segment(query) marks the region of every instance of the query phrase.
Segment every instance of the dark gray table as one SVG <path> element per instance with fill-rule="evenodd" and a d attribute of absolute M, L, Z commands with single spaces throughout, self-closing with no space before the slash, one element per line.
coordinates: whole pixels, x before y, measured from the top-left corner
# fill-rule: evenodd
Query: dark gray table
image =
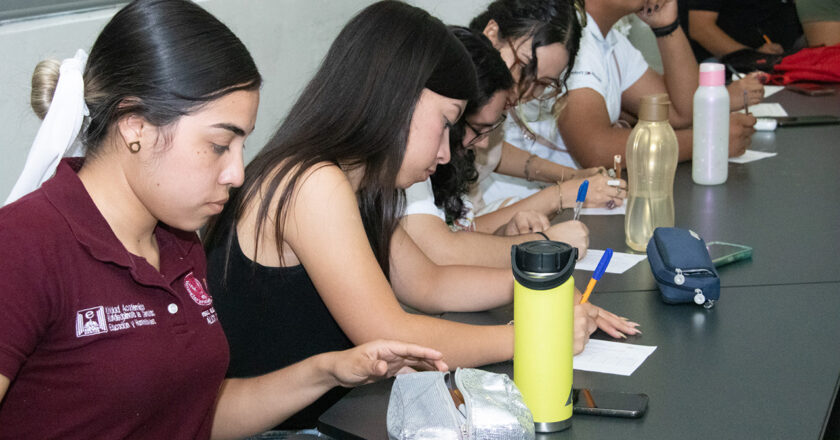
<path fill-rule="evenodd" d="M 596 438 L 647 439 L 652 438 L 675 439 L 745 438 L 754 439 L 820 439 L 837 389 L 840 366 L 840 353 L 837 335 L 840 331 L 840 283 L 802 285 L 725 288 L 718 306 L 711 310 L 690 305 L 670 306 L 660 302 L 657 292 L 634 292 L 602 296 L 599 302 L 609 310 L 644 322 L 644 335 L 630 338 L 631 343 L 657 346 L 656 351 L 629 377 L 579 371 L 574 372 L 574 386 L 617 391 L 646 393 L 651 397 L 647 414 L 639 420 L 574 415 L 570 431 L 543 437 L 553 439 Z M 385 413 L 392 380 L 355 389 L 321 417 L 319 427 L 324 433 L 342 438 L 387 439 Z M 448 314 L 447 319 L 483 324 L 507 322 L 513 311 L 508 307 L 486 313 Z M 483 369 L 512 374 L 512 362 L 490 365 Z M 603 333 L 595 337 L 608 338 Z"/>
<path fill-rule="evenodd" d="M 691 183 L 690 163 L 678 166 L 675 187 L 676 226 L 694 229 L 708 241 L 726 241 L 753 246 L 754 258 L 720 268 L 722 292 L 720 303 L 710 311 L 692 305 L 670 306 L 661 303 L 646 260 L 621 275 L 606 274 L 599 284 L 592 302 L 642 323 L 645 334 L 628 342 L 659 347 L 631 377 L 575 371 L 575 386 L 649 394 L 651 400 L 647 415 L 639 421 L 575 415 L 573 429 L 549 438 L 747 438 L 820 439 L 837 394 L 840 371 L 840 270 L 836 257 L 840 243 L 840 125 L 777 129 L 774 133 L 758 133 L 753 139 L 753 149 L 777 152 L 779 156 L 743 165 L 730 164 L 727 184 L 708 188 Z M 386 439 L 385 418 L 391 381 L 356 388 L 321 417 L 319 427 L 325 433 L 344 438 Z M 624 242 L 623 216 L 583 217 L 592 232 L 591 248 L 629 252 Z M 782 103 L 791 115 L 826 114 L 840 115 L 840 96 L 806 98 L 783 90 L 768 101 Z M 512 314 L 510 306 L 489 312 L 445 315 L 447 319 L 483 324 L 507 322 Z M 591 273 L 579 271 L 575 273 L 577 287 L 584 288 Z M 511 373 L 511 362 L 484 367 L 491 371 Z M 604 333 L 596 333 L 595 337 L 608 338 Z"/>
<path fill-rule="evenodd" d="M 840 282 L 840 270 L 834 257 L 840 243 L 840 125 L 821 126 L 780 128 L 773 132 L 757 133 L 753 139 L 753 149 L 778 152 L 777 156 L 746 164 L 730 164 L 727 183 L 716 186 L 695 185 L 691 179 L 691 162 L 679 164 L 675 180 L 675 226 L 693 229 L 707 241 L 722 241 L 748 245 L 754 248 L 753 259 L 720 268 L 721 283 L 724 287 L 832 282 Z M 615 251 L 632 252 L 624 243 L 624 216 L 583 216 L 583 220 L 591 230 L 591 249 L 612 247 Z M 840 96 L 820 97 L 804 97 L 783 90 L 770 98 L 783 104 L 791 115 L 818 114 L 840 115 Z M 656 289 L 647 261 L 643 261 L 623 274 L 605 274 L 598 286 L 598 292 L 642 291 Z M 577 271 L 575 275 L 577 288 L 584 289 L 592 272 Z"/>

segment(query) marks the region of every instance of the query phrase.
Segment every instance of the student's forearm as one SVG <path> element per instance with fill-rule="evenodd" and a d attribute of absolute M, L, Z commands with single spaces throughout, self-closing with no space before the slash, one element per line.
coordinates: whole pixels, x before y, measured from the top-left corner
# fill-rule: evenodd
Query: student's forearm
<path fill-rule="evenodd" d="M 329 368 L 331 353 L 325 353 L 307 359 L 280 370 L 257 377 L 244 379 L 226 379 L 221 386 L 214 416 L 212 434 L 212 439 L 227 439 L 240 438 L 266 431 L 313 402 L 330 389 L 338 385 Z"/>
<path fill-rule="evenodd" d="M 710 53 L 716 57 L 721 57 L 725 55 L 749 47 L 734 40 L 713 22 L 704 25 L 692 26 L 690 28 L 691 38 L 699 44 Z"/>
<path fill-rule="evenodd" d="M 458 367 L 475 367 L 510 360 L 513 355 L 513 327 L 504 325 L 491 326 L 483 325 L 471 325 L 454 322 L 430 316 L 408 313 L 401 310 L 397 313 L 387 313 L 382 315 L 366 317 L 366 324 L 346 333 L 354 344 L 358 345 L 378 339 L 387 339 L 408 342 L 435 349 L 443 353 L 443 359 L 452 370 Z"/>
<path fill-rule="evenodd" d="M 420 309 L 431 314 L 446 312 L 471 312 L 488 310 L 511 303 L 513 299 L 513 277 L 510 268 L 495 268 L 472 266 L 453 266 L 439 266 L 435 277 L 428 284 L 429 293 L 424 299 L 429 305 Z M 510 252 L 509 247 L 506 255 L 509 264 L 510 258 Z"/>
<path fill-rule="evenodd" d="M 548 182 L 565 181 L 576 177 L 576 170 L 536 156 L 532 156 L 529 152 L 504 142 L 501 159 L 495 171 L 496 173 L 522 178 L 530 178 L 537 181 Z M 528 175 L 526 175 L 526 163 L 528 170 Z"/>
<path fill-rule="evenodd" d="M 623 156 L 626 154 L 626 145 L 631 129 L 621 127 L 609 126 L 605 126 L 595 132 L 589 132 L 587 136 L 580 136 L 580 141 L 575 141 L 568 139 L 564 135 L 564 140 L 571 154 L 583 168 L 596 167 L 601 167 L 609 168 L 613 166 L 614 162 L 614 156 L 619 154 Z"/>
<path fill-rule="evenodd" d="M 677 137 L 679 149 L 678 161 L 681 162 L 688 161 L 692 160 L 692 154 L 693 134 L 692 129 L 682 129 L 680 130 L 675 130 Z"/>
<path fill-rule="evenodd" d="M 448 239 L 432 245 L 419 245 L 431 260 L 440 265 L 451 265 L 455 264 L 496 268 L 510 268 L 510 250 L 513 245 L 532 240 L 537 240 L 541 238 L 538 234 L 529 234 L 514 236 L 499 236 L 475 232 L 462 231 L 453 233 Z"/>
<path fill-rule="evenodd" d="M 699 69 L 688 40 L 680 26 L 674 32 L 666 36 L 656 38 L 663 65 L 665 85 L 671 102 L 670 123 L 676 128 L 684 128 L 691 125 L 693 110 L 693 95 L 699 83 Z"/>
<path fill-rule="evenodd" d="M 554 217 L 561 208 L 561 192 L 556 184 L 547 187 L 528 197 L 517 202 L 478 217 L 475 220 L 476 226 L 483 231 L 495 233 L 498 229 L 505 226 L 513 217 L 517 212 L 524 211 L 534 211 L 546 215 L 549 219 Z M 564 207 L 569 207 L 573 201 L 564 201 Z"/>

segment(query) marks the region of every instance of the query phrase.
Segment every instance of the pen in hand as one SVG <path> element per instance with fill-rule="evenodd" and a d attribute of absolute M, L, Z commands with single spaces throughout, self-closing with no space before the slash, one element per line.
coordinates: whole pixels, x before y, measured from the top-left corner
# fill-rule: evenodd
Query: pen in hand
<path fill-rule="evenodd" d="M 744 113 L 748 115 L 750 114 L 749 110 L 748 99 L 748 94 L 747 90 L 744 90 L 743 92 L 744 108 Z"/>
<path fill-rule="evenodd" d="M 583 295 L 580 304 L 585 304 L 594 289 L 595 285 L 601 278 L 605 272 L 613 254 L 613 250 L 609 248 L 604 251 L 604 252 Z"/>
<path fill-rule="evenodd" d="M 580 185 L 578 193 L 574 210 L 574 215 L 573 220 L 577 221 L 579 219 L 580 211 L 582 207 L 585 200 L 589 184 L 588 180 L 584 180 Z"/>

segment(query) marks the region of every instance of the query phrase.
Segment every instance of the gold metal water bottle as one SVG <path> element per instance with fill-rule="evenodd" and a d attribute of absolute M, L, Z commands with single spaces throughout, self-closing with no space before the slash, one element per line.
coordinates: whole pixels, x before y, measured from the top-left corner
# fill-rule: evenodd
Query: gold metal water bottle
<path fill-rule="evenodd" d="M 533 416 L 536 432 L 553 432 L 566 429 L 571 426 L 572 409 L 574 282 L 572 275 L 577 257 L 577 249 L 565 243 L 543 240 L 512 246 L 512 267 L 515 280 L 514 287 L 514 325 L 515 335 L 514 358 L 514 380 Z"/>

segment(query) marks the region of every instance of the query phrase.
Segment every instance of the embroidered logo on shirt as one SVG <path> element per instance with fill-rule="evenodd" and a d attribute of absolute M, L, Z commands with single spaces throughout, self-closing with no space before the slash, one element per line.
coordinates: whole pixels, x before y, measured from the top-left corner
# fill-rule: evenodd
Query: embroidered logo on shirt
<path fill-rule="evenodd" d="M 110 306 L 100 306 L 81 310 L 77 312 L 76 321 L 76 337 L 89 336 L 148 326 L 157 326 L 157 317 L 155 311 L 148 308 L 143 304 L 122 304 Z"/>
<path fill-rule="evenodd" d="M 106 321 L 104 307 L 100 306 L 77 311 L 76 322 L 76 336 L 79 337 L 90 336 L 108 332 Z"/>
<path fill-rule="evenodd" d="M 208 295 L 201 282 L 196 278 L 192 272 L 191 272 L 185 276 L 184 285 L 187 291 L 194 302 L 201 306 L 208 306 L 212 304 L 212 298 Z"/>

